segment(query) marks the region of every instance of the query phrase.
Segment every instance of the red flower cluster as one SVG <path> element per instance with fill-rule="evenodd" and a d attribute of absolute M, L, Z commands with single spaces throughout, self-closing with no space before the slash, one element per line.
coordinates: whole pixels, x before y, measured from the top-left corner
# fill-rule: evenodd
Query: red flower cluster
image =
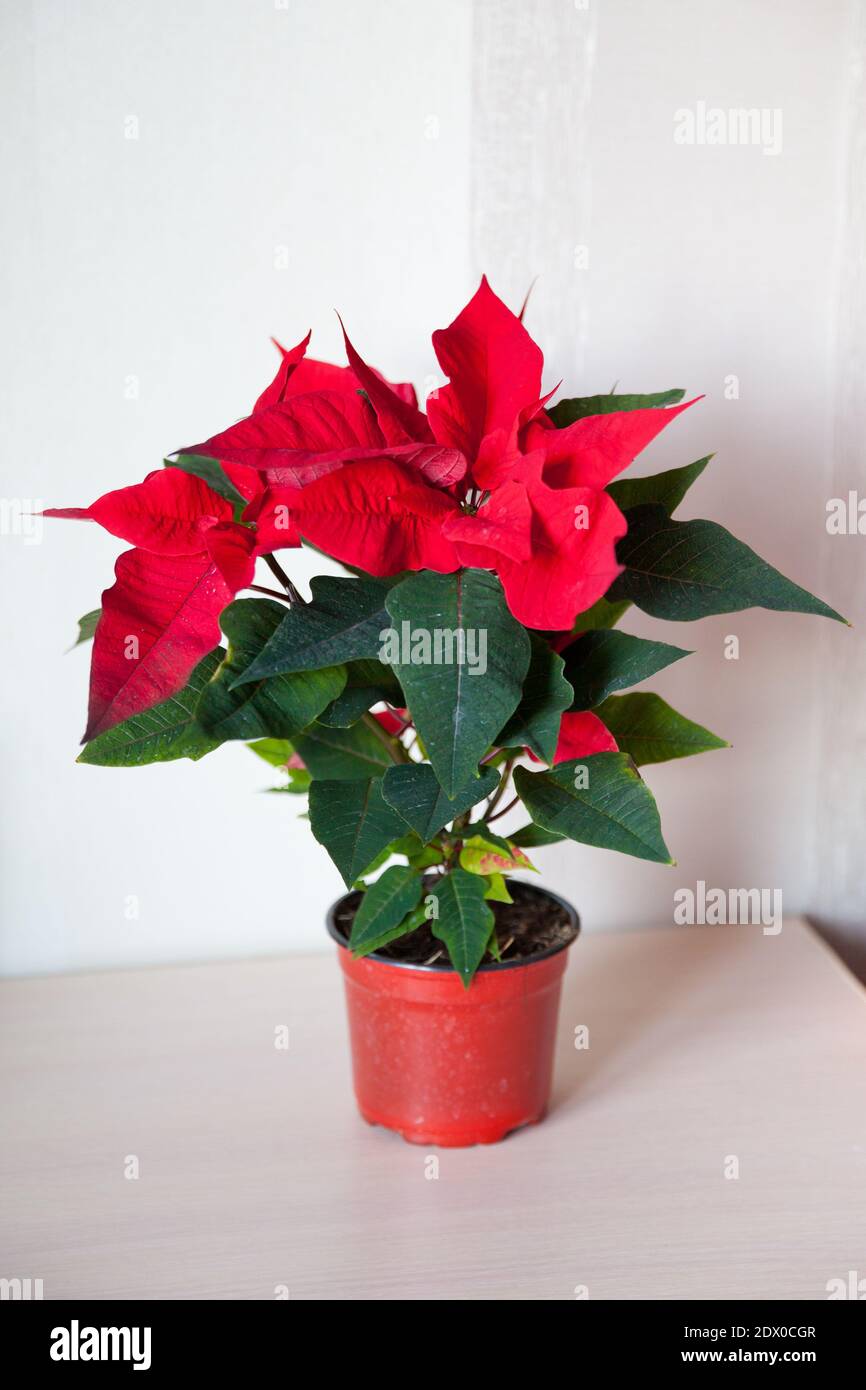
<path fill-rule="evenodd" d="M 241 511 L 181 467 L 158 470 L 140 484 L 107 494 L 87 509 L 55 509 L 45 514 L 94 520 L 136 547 L 119 558 L 114 586 L 106 592 L 95 641 L 87 738 L 179 690 L 198 660 L 218 643 L 220 610 L 252 580 L 256 557 L 308 541 L 338 560 L 378 576 L 422 568 L 447 573 L 468 565 L 497 572 L 513 615 L 530 629 L 563 630 L 605 593 L 618 572 L 614 543 L 625 534 L 626 522 L 605 488 L 683 407 L 632 410 L 583 418 L 565 429 L 554 429 L 541 392 L 542 354 L 520 321 L 492 292 L 486 280 L 451 326 L 433 334 L 434 349 L 448 383 L 431 394 L 422 413 L 411 385 L 391 385 L 361 359 L 346 337 L 349 367 L 341 368 L 305 357 L 309 337 L 282 356 L 280 369 L 247 418 L 183 453 L 216 459 L 247 506 Z M 130 638 L 138 648 L 129 660 Z"/>

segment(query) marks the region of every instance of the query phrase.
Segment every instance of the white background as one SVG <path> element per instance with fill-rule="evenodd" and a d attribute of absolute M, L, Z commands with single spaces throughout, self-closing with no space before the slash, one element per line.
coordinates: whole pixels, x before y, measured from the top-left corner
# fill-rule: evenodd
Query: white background
<path fill-rule="evenodd" d="M 809 910 L 855 943 L 866 912 L 862 874 L 864 537 L 828 537 L 825 502 L 863 484 L 864 364 L 862 17 L 859 3 L 590 0 L 586 9 L 563 0 L 438 0 L 435 6 L 388 0 L 135 0 L 42 0 L 5 6 L 2 23 L 3 327 L 1 354 L 3 497 L 24 505 L 80 505 L 157 467 L 165 452 L 209 435 L 246 413 L 276 366 L 270 333 L 291 344 L 312 326 L 316 356 L 339 357 L 336 307 L 362 353 L 391 376 L 429 387 L 435 368 L 428 336 L 460 310 L 483 269 L 513 306 L 538 275 L 527 324 L 546 352 L 548 386 L 563 378 L 569 394 L 682 386 L 706 399 L 668 430 L 639 464 L 648 471 L 718 454 L 681 511 L 715 518 L 856 622 L 853 631 L 813 618 L 752 612 L 683 626 L 628 617 L 626 630 L 653 633 L 697 652 L 651 683 L 680 710 L 732 740 L 733 749 L 647 770 L 678 867 L 672 870 L 569 844 L 538 852 L 542 880 L 576 902 L 588 931 L 671 921 L 674 888 L 696 884 L 782 888 L 787 911 Z M 48 521 L 37 545 L 6 522 L 2 539 L 4 632 L 2 971 L 13 974 L 324 948 L 323 912 L 342 884 L 291 798 L 264 796 L 270 771 L 241 746 L 228 746 L 203 761 L 123 771 L 74 765 L 85 713 L 88 649 L 67 653 L 79 614 L 97 606 L 121 544 L 92 526 Z M 697 104 L 782 109 L 782 152 L 675 144 L 674 111 Z M 289 572 L 303 581 L 323 565 L 293 554 Z M 724 660 L 725 635 L 740 637 L 740 660 Z M 725 399 L 728 376 L 739 378 L 739 399 Z"/>

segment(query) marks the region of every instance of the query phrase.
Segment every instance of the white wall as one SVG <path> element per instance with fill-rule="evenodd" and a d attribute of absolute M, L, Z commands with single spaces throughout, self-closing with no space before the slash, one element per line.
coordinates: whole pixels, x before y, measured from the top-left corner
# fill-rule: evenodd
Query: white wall
<path fill-rule="evenodd" d="M 434 8 L 392 0 L 184 3 L 38 0 L 4 11 L 1 80 L 4 184 L 2 294 L 7 311 L 1 350 L 3 496 L 78 505 L 158 465 L 163 453 L 242 416 L 273 369 L 269 333 L 293 340 L 312 325 L 318 355 L 337 355 L 336 305 L 364 353 L 389 373 L 422 381 L 434 368 L 428 336 L 465 302 L 482 268 L 514 303 L 539 274 L 528 323 L 548 353 L 550 385 L 563 375 L 571 391 L 684 387 L 708 397 L 653 447 L 647 469 L 718 453 L 683 513 L 715 517 L 833 604 L 863 607 L 857 540 L 827 538 L 823 508 L 861 456 L 831 454 L 838 282 L 851 114 L 851 11 L 847 3 L 590 0 L 588 11 L 559 0 L 440 0 Z M 8 973 L 107 966 L 321 947 L 323 911 L 341 882 L 289 799 L 263 796 L 269 771 L 241 747 L 227 747 L 205 760 L 122 772 L 74 765 L 86 702 L 86 650 L 64 655 L 78 615 L 97 604 L 120 546 L 95 528 L 52 522 L 37 545 L 16 534 L 2 536 L 5 659 L 2 969 Z M 589 929 L 670 920 L 673 887 L 691 883 L 783 887 L 788 910 L 833 908 L 822 869 L 815 804 L 828 727 L 844 747 L 855 712 L 821 697 L 828 673 L 841 672 L 860 635 L 815 619 L 754 613 L 682 626 L 629 618 L 629 631 L 654 632 L 698 652 L 652 683 L 676 705 L 734 742 L 734 750 L 648 770 L 679 867 L 671 871 L 574 846 L 540 852 L 544 880 L 576 901 Z M 783 108 L 783 151 L 675 145 L 673 111 L 696 103 Z M 861 886 L 846 903 L 849 926 L 866 917 Z M 722 659 L 725 634 L 741 637 L 740 661 Z M 308 577 L 319 565 L 292 557 L 291 573 Z M 724 379 L 739 377 L 740 399 L 724 399 Z M 574 267 L 578 245 L 588 247 L 589 269 Z"/>
<path fill-rule="evenodd" d="M 811 899 L 818 925 L 866 981 L 866 882 L 863 870 L 866 817 L 866 707 L 862 696 L 866 686 L 866 646 L 862 638 L 862 621 L 866 605 L 865 537 L 845 534 L 824 547 L 824 587 L 846 604 L 853 620 L 860 623 L 854 641 L 836 644 L 826 631 L 818 654 L 822 695 L 819 767 L 816 792 L 816 857 Z M 852 6 L 844 94 L 847 105 L 841 209 L 842 217 L 838 293 L 838 329 L 833 357 L 832 496 L 846 498 L 853 488 L 864 496 L 864 439 L 866 435 L 866 143 L 866 5 Z"/>

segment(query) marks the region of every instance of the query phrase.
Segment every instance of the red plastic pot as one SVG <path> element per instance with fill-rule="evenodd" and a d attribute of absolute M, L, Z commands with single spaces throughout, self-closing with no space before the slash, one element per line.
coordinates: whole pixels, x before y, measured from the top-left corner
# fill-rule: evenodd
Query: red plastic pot
<path fill-rule="evenodd" d="M 329 933 L 337 943 L 345 982 L 357 1102 L 363 1119 L 396 1131 L 412 1143 L 451 1147 L 498 1142 L 514 1129 L 543 1119 L 549 1098 L 559 1001 L 568 948 L 580 929 L 576 911 L 564 900 L 531 885 L 520 886 L 564 907 L 574 927 L 571 939 L 529 959 L 481 966 L 468 990 L 449 964 L 414 965 L 375 954 L 353 961 L 335 916 L 339 908 L 352 905 L 358 894 L 348 894 L 331 908 L 327 921 Z"/>

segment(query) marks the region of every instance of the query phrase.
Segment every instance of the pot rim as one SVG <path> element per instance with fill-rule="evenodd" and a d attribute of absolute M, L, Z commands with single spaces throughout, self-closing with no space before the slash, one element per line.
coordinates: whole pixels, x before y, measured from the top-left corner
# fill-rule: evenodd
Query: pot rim
<path fill-rule="evenodd" d="M 528 958 L 518 958 L 479 966 L 475 974 L 498 972 L 519 968 L 529 968 L 569 948 L 577 938 L 581 929 L 580 917 L 573 905 L 552 891 L 534 884 L 518 880 L 521 888 L 534 894 L 548 898 L 564 909 L 569 917 L 574 932 L 568 940 L 551 946 Z M 374 951 L 361 958 L 395 968 L 422 973 L 458 974 L 450 962 L 425 964 L 397 960 Z M 360 890 L 352 889 L 334 902 L 327 911 L 326 926 L 329 935 L 341 948 L 349 950 L 349 943 L 337 925 L 335 918 L 337 909 Z"/>

